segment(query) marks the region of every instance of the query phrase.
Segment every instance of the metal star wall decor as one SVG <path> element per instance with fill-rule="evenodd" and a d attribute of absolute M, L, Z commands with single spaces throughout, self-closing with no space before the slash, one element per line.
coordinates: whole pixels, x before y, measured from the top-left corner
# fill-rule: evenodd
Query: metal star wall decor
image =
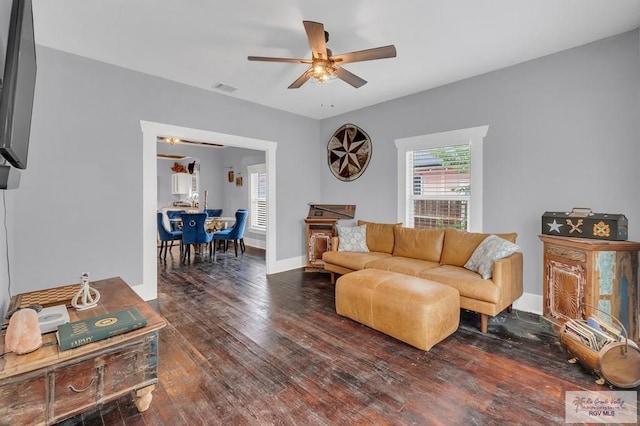
<path fill-rule="evenodd" d="M 369 135 L 359 127 L 352 124 L 345 124 L 338 129 L 329 140 L 327 148 L 327 156 L 329 168 L 335 177 L 343 181 L 353 181 L 362 175 L 369 163 L 371 156 L 371 141 Z"/>

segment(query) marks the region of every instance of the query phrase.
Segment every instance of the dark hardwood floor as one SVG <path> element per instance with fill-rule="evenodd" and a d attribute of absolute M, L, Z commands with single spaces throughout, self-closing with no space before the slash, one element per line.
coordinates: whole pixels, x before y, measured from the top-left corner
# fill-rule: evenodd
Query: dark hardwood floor
<path fill-rule="evenodd" d="M 264 252 L 248 247 L 245 254 L 236 258 L 231 250 L 213 262 L 207 258 L 181 266 L 177 247 L 158 266 L 158 309 L 168 322 L 160 337 L 159 380 L 151 406 L 145 413 L 138 413 L 129 396 L 67 421 L 62 424 L 113 425 L 346 425 L 360 424 L 477 425 L 510 424 L 537 425 L 564 424 L 566 391 L 585 390 L 610 390 L 594 383 L 595 376 L 580 367 L 566 363 L 567 357 L 554 335 L 532 315 L 521 312 L 505 313 L 489 321 L 489 334 L 479 333 L 477 315 L 464 312 L 459 330 L 426 353 L 336 314 L 334 307 L 334 289 L 327 274 L 309 273 L 298 270 L 265 276 Z"/>

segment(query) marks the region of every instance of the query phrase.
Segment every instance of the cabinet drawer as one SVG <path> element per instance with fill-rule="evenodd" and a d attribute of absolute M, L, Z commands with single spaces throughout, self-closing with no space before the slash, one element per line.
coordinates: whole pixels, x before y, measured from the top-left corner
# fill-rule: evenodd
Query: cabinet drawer
<path fill-rule="evenodd" d="M 587 259 L 587 255 L 585 251 L 580 250 L 561 246 L 548 244 L 546 247 L 546 256 L 553 257 L 576 262 L 585 263 Z"/>
<path fill-rule="evenodd" d="M 8 424 L 27 425 L 44 424 L 45 420 L 46 406 L 46 382 L 47 380 L 45 374 L 41 374 L 28 377 L 21 376 L 3 381 L 2 385 L 0 385 L 0 425 Z"/>
<path fill-rule="evenodd" d="M 97 360 L 90 359 L 85 361 L 56 369 L 53 375 L 53 412 L 54 418 L 60 418 L 94 405 L 98 395 L 99 375 Z"/>
<path fill-rule="evenodd" d="M 134 389 L 140 385 L 145 379 L 145 349 L 143 344 L 138 344 L 116 352 L 104 356 L 104 396 L 108 397 L 118 393 L 124 393 Z"/>

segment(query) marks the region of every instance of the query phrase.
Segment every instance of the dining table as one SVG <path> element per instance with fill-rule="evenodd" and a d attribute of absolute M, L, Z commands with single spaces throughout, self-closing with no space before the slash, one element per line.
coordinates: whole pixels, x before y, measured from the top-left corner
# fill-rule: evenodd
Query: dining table
<path fill-rule="evenodd" d="M 205 221 L 205 230 L 210 233 L 225 229 L 234 224 L 236 219 L 235 217 L 208 217 Z M 170 218 L 169 222 L 176 225 L 177 229 L 182 229 L 182 220 L 179 216 L 178 218 Z"/>
<path fill-rule="evenodd" d="M 235 217 L 212 217 L 207 219 L 205 222 L 205 228 L 207 232 L 214 232 L 225 229 L 231 226 L 235 223 Z"/>

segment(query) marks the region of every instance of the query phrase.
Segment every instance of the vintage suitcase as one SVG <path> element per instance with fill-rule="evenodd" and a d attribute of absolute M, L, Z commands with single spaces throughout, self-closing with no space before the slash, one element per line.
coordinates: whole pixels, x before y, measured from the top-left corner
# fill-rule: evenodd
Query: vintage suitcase
<path fill-rule="evenodd" d="M 628 219 L 622 214 L 610 214 L 594 213 L 588 208 L 574 208 L 569 212 L 545 212 L 542 216 L 542 233 L 548 235 L 588 238 L 601 240 L 624 241 L 628 240 Z"/>

